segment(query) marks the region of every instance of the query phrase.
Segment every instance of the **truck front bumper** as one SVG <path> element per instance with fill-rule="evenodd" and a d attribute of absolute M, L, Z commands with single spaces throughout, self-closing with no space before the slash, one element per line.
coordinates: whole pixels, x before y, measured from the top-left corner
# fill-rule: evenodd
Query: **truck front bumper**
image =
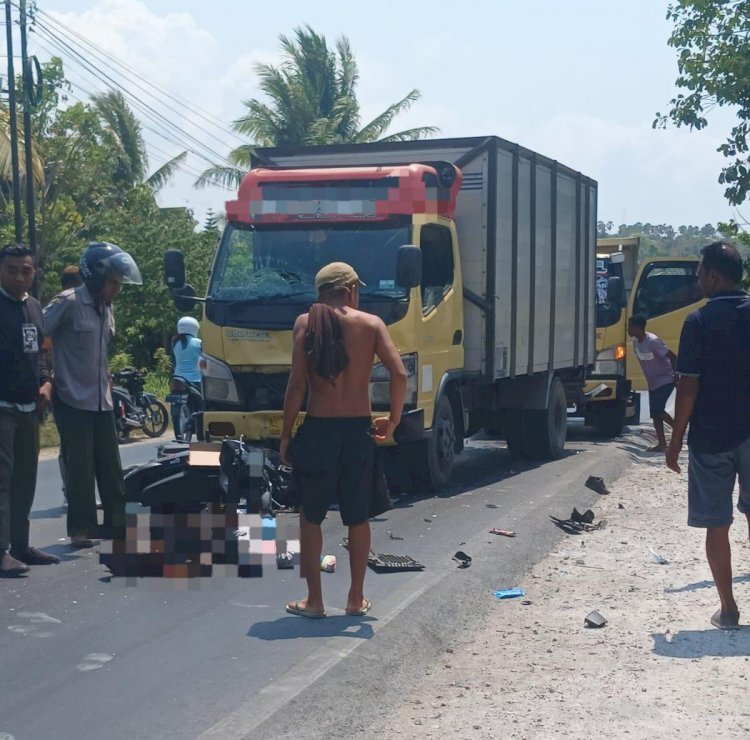
<path fill-rule="evenodd" d="M 620 376 L 595 376 L 588 378 L 582 392 L 583 401 L 581 410 L 585 416 L 585 407 L 594 404 L 607 402 L 622 401 L 626 402 L 626 419 L 630 419 L 639 411 L 638 394 L 632 391 L 630 381 Z"/>
<path fill-rule="evenodd" d="M 239 412 L 215 411 L 205 411 L 201 419 L 206 441 L 228 438 L 236 439 L 241 436 L 252 442 L 261 442 L 268 446 L 275 446 L 281 434 L 283 423 L 283 412 L 273 411 Z M 414 441 L 424 438 L 424 415 L 421 409 L 402 414 L 402 421 L 397 430 L 395 436 L 400 443 Z M 300 413 L 293 429 L 294 433 L 304 419 L 305 413 Z M 372 412 L 373 419 L 385 416 L 387 412 Z"/>

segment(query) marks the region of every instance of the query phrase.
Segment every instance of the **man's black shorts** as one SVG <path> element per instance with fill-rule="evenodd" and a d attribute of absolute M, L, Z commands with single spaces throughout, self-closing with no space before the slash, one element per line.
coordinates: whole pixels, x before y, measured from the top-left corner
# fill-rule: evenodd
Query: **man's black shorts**
<path fill-rule="evenodd" d="M 370 417 L 321 418 L 308 415 L 292 441 L 291 455 L 294 474 L 300 493 L 301 509 L 310 523 L 321 524 L 331 503 L 338 503 L 343 523 L 348 526 L 357 525 L 388 510 L 390 506 L 385 479 L 379 462 L 377 449 L 372 433 L 372 421 Z"/>
<path fill-rule="evenodd" d="M 652 419 L 664 413 L 665 411 L 666 404 L 674 389 L 674 383 L 669 383 L 649 391 L 649 397 L 650 415 Z"/>

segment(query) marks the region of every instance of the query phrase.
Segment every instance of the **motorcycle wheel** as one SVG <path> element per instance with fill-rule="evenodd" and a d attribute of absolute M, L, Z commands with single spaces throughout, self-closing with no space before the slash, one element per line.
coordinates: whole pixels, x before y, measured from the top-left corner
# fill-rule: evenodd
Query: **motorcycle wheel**
<path fill-rule="evenodd" d="M 173 426 L 176 440 L 181 442 L 188 443 L 191 441 L 193 431 L 192 426 L 192 416 L 188 404 L 181 404 L 177 409 L 173 410 Z"/>
<path fill-rule="evenodd" d="M 122 421 L 118 419 L 115 423 L 115 426 L 117 430 L 117 440 L 119 444 L 123 444 L 129 440 L 130 434 L 130 428 Z"/>
<path fill-rule="evenodd" d="M 169 418 L 167 409 L 161 402 L 154 400 L 145 409 L 145 418 L 143 428 L 144 433 L 148 436 L 154 438 L 161 436 L 166 430 Z"/>

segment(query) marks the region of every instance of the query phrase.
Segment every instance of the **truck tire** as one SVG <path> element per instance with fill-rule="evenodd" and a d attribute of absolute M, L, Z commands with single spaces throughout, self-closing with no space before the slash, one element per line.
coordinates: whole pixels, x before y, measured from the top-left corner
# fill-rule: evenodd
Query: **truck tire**
<path fill-rule="evenodd" d="M 526 412 L 523 422 L 527 447 L 527 451 L 532 458 L 545 460 L 558 459 L 563 455 L 567 433 L 567 403 L 565 391 L 563 384 L 559 378 L 553 378 L 549 391 L 547 408 L 543 410 L 531 410 Z"/>
<path fill-rule="evenodd" d="M 622 431 L 625 422 L 626 406 L 626 400 L 599 402 L 597 412 L 593 418 L 593 425 L 600 433 L 609 438 L 618 436 Z"/>
<path fill-rule="evenodd" d="M 443 395 L 436 406 L 431 433 L 425 441 L 407 445 L 406 454 L 413 482 L 418 489 L 429 491 L 437 491 L 447 483 L 452 472 L 455 456 L 456 429 L 452 405 L 447 395 Z"/>

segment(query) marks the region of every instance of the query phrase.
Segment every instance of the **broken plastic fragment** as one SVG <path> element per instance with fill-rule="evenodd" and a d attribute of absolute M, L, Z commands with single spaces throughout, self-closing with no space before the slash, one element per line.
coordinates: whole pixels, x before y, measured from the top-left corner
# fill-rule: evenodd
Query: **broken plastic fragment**
<path fill-rule="evenodd" d="M 597 611 L 594 610 L 587 615 L 585 619 L 585 626 L 592 628 L 599 628 L 603 627 L 607 624 L 607 620 Z"/>
<path fill-rule="evenodd" d="M 335 556 L 331 555 L 326 555 L 321 557 L 321 562 L 320 567 L 321 571 L 327 572 L 331 573 L 335 571 L 336 564 L 336 560 Z"/>
<path fill-rule="evenodd" d="M 523 588 L 519 587 L 516 587 L 508 589 L 503 589 L 494 591 L 494 595 L 496 598 L 501 600 L 505 599 L 516 598 L 525 596 L 525 592 Z"/>
<path fill-rule="evenodd" d="M 668 559 L 664 556 L 654 551 L 653 548 L 649 548 L 652 555 L 654 562 L 658 564 L 663 565 L 669 564 Z"/>
<path fill-rule="evenodd" d="M 472 558 L 464 552 L 459 550 L 455 554 L 452 559 L 457 562 L 460 568 L 468 568 L 471 564 Z"/>

